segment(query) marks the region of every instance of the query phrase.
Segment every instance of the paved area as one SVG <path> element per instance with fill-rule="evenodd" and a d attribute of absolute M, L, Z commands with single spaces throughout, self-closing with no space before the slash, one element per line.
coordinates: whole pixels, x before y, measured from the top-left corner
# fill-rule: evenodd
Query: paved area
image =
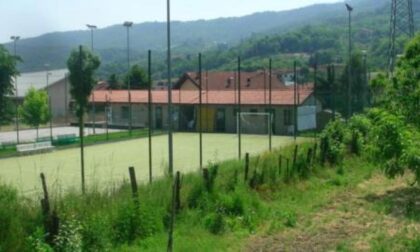
<path fill-rule="evenodd" d="M 9 183 L 24 192 L 40 192 L 40 184 L 39 175 L 42 171 L 46 175 L 51 191 L 56 193 L 68 190 L 70 188 L 80 189 L 80 152 L 79 148 L 75 148 L 34 155 L 0 159 L 0 183 Z M 128 167 L 135 166 L 138 180 L 147 181 L 149 175 L 148 142 L 147 138 L 131 140 L 85 147 L 85 171 L 87 184 L 92 187 L 110 188 L 128 178 Z M 197 171 L 199 167 L 199 135 L 194 133 L 175 133 L 174 138 L 174 170 L 184 172 L 182 173 Z M 203 154 L 204 164 L 231 159 L 236 159 L 238 155 L 238 139 L 236 134 L 203 134 Z M 168 155 L 168 139 L 166 135 L 153 137 L 153 177 L 159 177 L 167 173 Z M 243 135 L 242 140 L 242 153 L 256 154 L 268 150 L 268 137 L 259 135 Z M 273 136 L 273 147 L 279 147 L 294 144 L 293 137 Z M 308 141 L 304 138 L 298 138 L 297 142 Z"/>
<path fill-rule="evenodd" d="M 52 130 L 53 137 L 54 136 L 69 134 L 74 134 L 79 136 L 79 127 L 54 127 Z M 23 130 L 19 131 L 20 142 L 30 142 L 36 139 L 37 134 L 35 129 L 30 129 L 28 130 Z M 16 131 L 9 131 L 7 132 L 0 132 L 0 143 L 5 143 L 16 142 L 17 136 Z M 39 130 L 39 137 L 50 137 L 50 128 L 43 128 Z M 106 130 L 101 128 L 96 128 L 95 130 L 96 134 L 101 134 L 106 132 Z M 85 135 L 93 134 L 93 128 L 85 128 Z M 120 130 L 113 129 L 109 129 L 109 132 L 116 132 Z"/>

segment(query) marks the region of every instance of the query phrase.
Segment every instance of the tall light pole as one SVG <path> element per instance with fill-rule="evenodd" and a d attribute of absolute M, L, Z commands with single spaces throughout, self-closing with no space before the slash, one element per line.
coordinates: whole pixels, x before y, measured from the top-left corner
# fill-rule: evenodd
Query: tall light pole
<path fill-rule="evenodd" d="M 18 86 L 17 76 L 15 76 L 15 99 L 16 97 L 15 106 L 15 116 L 16 130 L 16 134 L 17 144 L 21 143 L 20 142 L 19 129 L 19 124 L 18 105 Z M 20 36 L 11 36 L 11 40 L 13 41 L 14 45 L 14 56 L 16 59 L 17 55 L 17 41 L 20 40 Z"/>
<path fill-rule="evenodd" d="M 96 132 L 96 109 L 95 105 L 94 94 L 92 94 L 93 101 L 92 106 L 93 112 L 92 110 L 93 116 L 93 133 L 95 136 Z M 91 32 L 91 51 L 94 52 L 94 30 L 97 29 L 97 26 L 88 24 L 86 26 Z"/>
<path fill-rule="evenodd" d="M 171 27 L 170 4 L 170 0 L 167 0 L 167 60 L 168 94 L 168 144 L 169 160 L 168 158 L 169 174 L 173 175 L 173 125 L 172 104 L 172 82 L 171 77 L 172 73 L 171 64 Z"/>
<path fill-rule="evenodd" d="M 352 66 L 351 68 L 352 60 L 352 16 L 351 16 L 353 9 L 353 7 L 346 3 L 345 5 L 348 12 L 348 38 L 349 42 L 348 49 L 349 56 L 348 54 L 349 59 L 348 64 L 348 78 L 347 97 L 347 118 L 350 118 L 352 113 L 352 75 Z"/>
<path fill-rule="evenodd" d="M 91 50 L 93 53 L 94 49 L 94 30 L 97 29 L 97 26 L 88 24 L 86 26 L 89 30 L 90 28 L 91 34 Z"/>
<path fill-rule="evenodd" d="M 127 35 L 127 68 L 128 72 L 126 73 L 128 74 L 127 79 L 128 92 L 129 104 L 129 134 L 131 137 L 132 133 L 132 113 L 131 94 L 131 90 L 130 67 L 130 29 L 133 25 L 133 22 L 129 21 L 127 21 L 123 23 L 123 26 L 126 27 Z"/>
<path fill-rule="evenodd" d="M 52 74 L 49 71 L 49 64 L 45 64 L 46 72 L 46 88 L 45 88 L 47 93 L 48 99 L 48 106 L 50 118 L 49 121 L 50 134 L 50 138 L 51 144 L 53 140 L 52 123 L 52 117 L 51 102 L 51 98 L 48 90 L 49 84 L 49 76 Z"/>
<path fill-rule="evenodd" d="M 363 91 L 362 98 L 362 109 L 369 103 L 368 100 L 368 94 L 369 90 L 368 85 L 368 78 L 367 59 L 367 50 L 363 50 L 362 52 L 363 60 L 363 67 L 364 73 L 363 82 L 363 88 L 362 93 Z"/>

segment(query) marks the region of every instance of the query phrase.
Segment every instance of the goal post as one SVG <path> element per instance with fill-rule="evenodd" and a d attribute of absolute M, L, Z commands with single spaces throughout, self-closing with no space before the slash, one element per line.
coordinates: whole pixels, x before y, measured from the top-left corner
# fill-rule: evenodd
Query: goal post
<path fill-rule="evenodd" d="M 237 114 L 237 133 L 246 134 L 251 134 L 268 135 L 273 132 L 272 125 L 273 121 L 273 117 L 272 113 L 266 112 L 241 112 Z"/>

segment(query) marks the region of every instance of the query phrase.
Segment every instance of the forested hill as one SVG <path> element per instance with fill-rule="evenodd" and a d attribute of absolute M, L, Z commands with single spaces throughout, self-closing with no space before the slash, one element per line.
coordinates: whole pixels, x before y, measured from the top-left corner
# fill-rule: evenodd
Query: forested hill
<path fill-rule="evenodd" d="M 252 36 L 257 37 L 261 35 L 283 33 L 294 30 L 305 25 L 328 24 L 330 20 L 345 17 L 346 13 L 342 2 L 333 4 L 319 4 L 288 11 L 258 13 L 242 17 L 230 18 L 223 18 L 212 20 L 202 20 L 187 22 L 174 22 L 172 35 L 175 55 L 183 55 L 194 54 L 199 51 L 230 48 L 248 39 Z M 18 51 L 24 62 L 20 67 L 22 71 L 31 71 L 43 69 L 45 63 L 50 64 L 51 68 L 59 68 L 64 67 L 67 58 L 71 49 L 76 47 L 80 44 L 90 45 L 90 33 L 86 30 L 50 33 L 38 37 L 25 39 L 19 41 Z M 125 29 L 120 25 L 115 25 L 95 31 L 95 48 L 102 58 L 103 66 L 102 72 L 108 72 L 112 69 L 118 69 L 119 63 L 125 60 Z M 165 51 L 166 23 L 150 22 L 149 23 L 135 24 L 132 29 L 131 37 L 134 59 L 140 59 L 148 48 L 158 53 Z M 378 11 L 385 8 L 389 11 L 389 7 L 385 7 L 389 1 L 375 0 L 354 0 L 349 2 L 355 6 L 355 14 L 368 13 L 374 14 Z M 11 48 L 11 44 L 6 44 L 7 48 Z"/>

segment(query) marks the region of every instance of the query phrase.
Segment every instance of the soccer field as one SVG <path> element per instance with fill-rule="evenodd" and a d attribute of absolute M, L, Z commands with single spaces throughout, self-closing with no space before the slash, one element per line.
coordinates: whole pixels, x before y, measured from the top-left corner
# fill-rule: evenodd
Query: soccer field
<path fill-rule="evenodd" d="M 38 192 L 41 188 L 39 176 L 41 172 L 45 173 L 50 190 L 56 192 L 61 192 L 73 188 L 80 189 L 80 149 L 75 148 L 64 150 L 59 150 L 48 153 L 4 159 L 0 159 L 0 181 L 14 186 L 24 193 Z M 95 186 L 103 187 L 119 183 L 128 178 L 128 166 L 135 166 L 138 180 L 143 181 L 148 181 L 148 138 L 85 147 L 85 166 L 86 182 L 88 187 Z M 199 135 L 194 133 L 175 133 L 174 138 L 174 171 L 180 171 L 184 173 L 198 170 L 199 164 Z M 203 153 L 204 165 L 213 162 L 221 161 L 238 157 L 238 139 L 236 134 L 203 134 Z M 162 176 L 167 168 L 168 158 L 168 140 L 167 135 L 153 137 L 153 177 Z M 244 135 L 242 139 L 242 153 L 256 154 L 268 150 L 268 136 Z M 273 136 L 273 148 L 289 145 L 295 143 L 292 137 Z M 308 139 L 298 138 L 298 143 Z"/>

